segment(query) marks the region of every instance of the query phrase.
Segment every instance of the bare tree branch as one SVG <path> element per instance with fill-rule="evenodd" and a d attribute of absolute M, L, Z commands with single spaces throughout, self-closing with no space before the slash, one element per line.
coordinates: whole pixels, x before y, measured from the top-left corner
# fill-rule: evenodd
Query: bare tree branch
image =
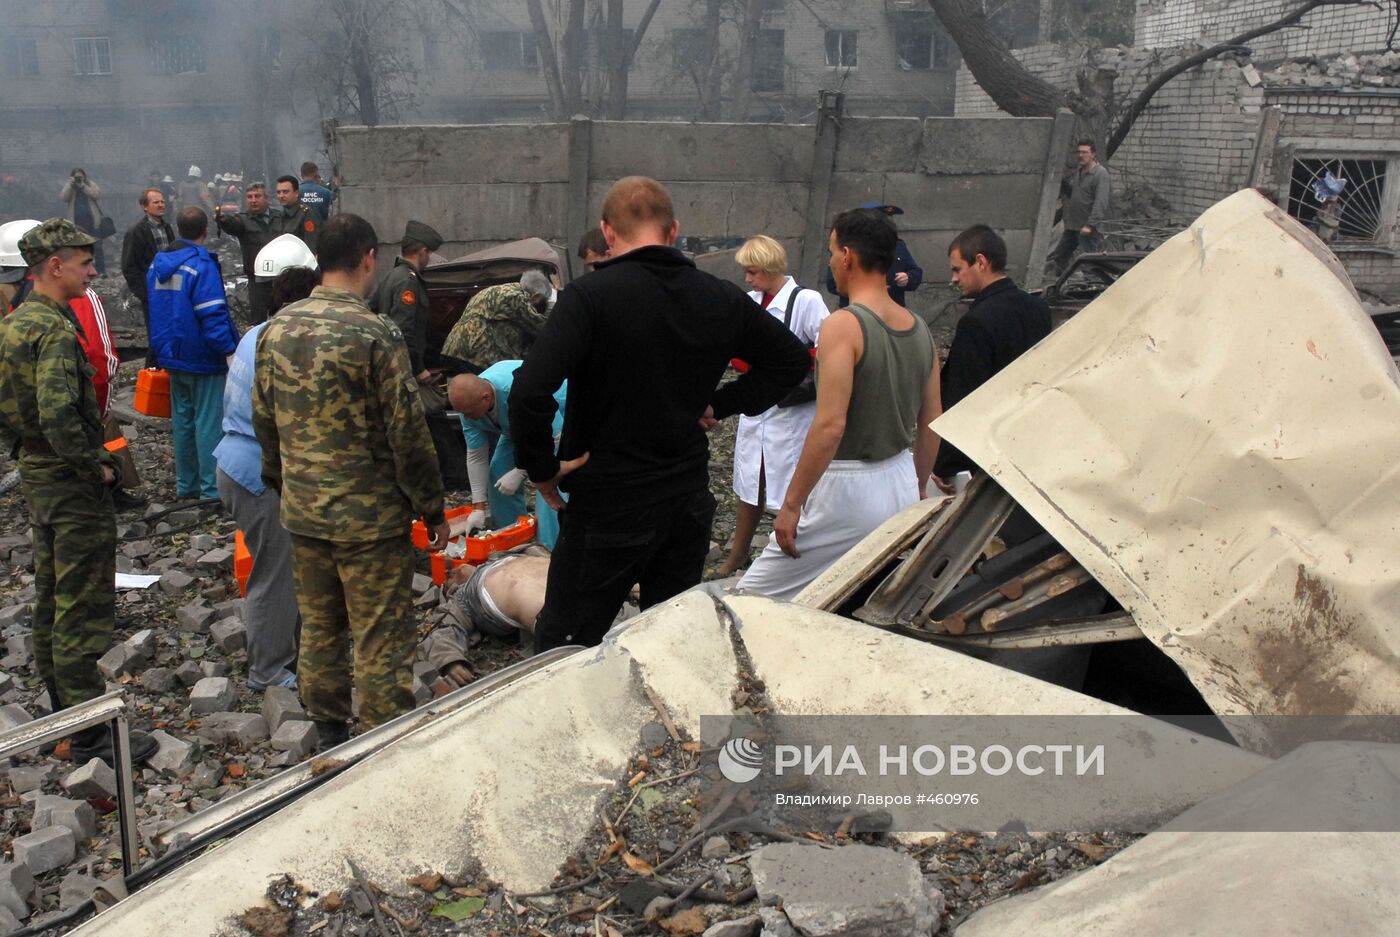
<path fill-rule="evenodd" d="M 1105 148 L 1106 156 L 1111 158 L 1127 137 L 1136 121 L 1144 111 L 1154 95 L 1177 76 L 1224 54 L 1244 48 L 1250 41 L 1296 24 L 1309 13 L 1322 7 L 1375 6 L 1374 0 L 1306 0 L 1283 16 L 1271 22 L 1254 28 L 1188 56 L 1171 65 L 1149 82 L 1130 104 L 1110 135 Z"/>
<path fill-rule="evenodd" d="M 955 42 L 978 85 L 990 96 L 1000 109 L 1014 116 L 1052 116 L 1067 103 L 1067 96 L 1063 91 L 1028 70 L 1011 52 L 1004 41 L 991 28 L 978 0 L 929 0 L 930 6 Z"/>
<path fill-rule="evenodd" d="M 536 39 L 537 52 L 541 68 L 551 101 L 551 109 L 556 120 L 566 120 L 569 116 L 559 68 L 547 20 L 542 7 L 541 0 L 526 0 L 527 10 Z"/>

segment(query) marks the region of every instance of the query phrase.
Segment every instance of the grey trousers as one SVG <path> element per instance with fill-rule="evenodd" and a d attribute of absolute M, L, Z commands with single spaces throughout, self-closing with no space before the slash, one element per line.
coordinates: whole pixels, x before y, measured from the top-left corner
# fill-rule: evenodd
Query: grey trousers
<path fill-rule="evenodd" d="M 280 498 L 270 488 L 255 496 L 221 470 L 217 470 L 217 487 L 221 501 L 243 534 L 254 563 L 247 582 L 244 613 L 246 627 L 249 683 L 255 690 L 278 684 L 292 673 L 297 658 L 300 630 L 300 620 L 294 582 L 290 536 L 280 522 Z"/>

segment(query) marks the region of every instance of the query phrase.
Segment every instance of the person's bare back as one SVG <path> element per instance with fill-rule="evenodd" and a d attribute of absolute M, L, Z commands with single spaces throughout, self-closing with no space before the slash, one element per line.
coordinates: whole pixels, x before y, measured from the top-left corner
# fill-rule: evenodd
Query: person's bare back
<path fill-rule="evenodd" d="M 533 634 L 535 621 L 543 605 L 550 562 L 548 557 L 523 555 L 484 570 L 483 586 L 502 615 L 515 621 L 528 636 Z"/>

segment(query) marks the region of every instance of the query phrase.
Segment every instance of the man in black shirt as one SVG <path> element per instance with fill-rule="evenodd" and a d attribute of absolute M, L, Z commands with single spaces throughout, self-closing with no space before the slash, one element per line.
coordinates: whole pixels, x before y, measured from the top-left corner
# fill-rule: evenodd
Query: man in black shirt
<path fill-rule="evenodd" d="M 673 246 L 678 232 L 670 197 L 660 184 L 646 177 L 627 177 L 613 186 L 603 204 L 602 225 L 611 257 L 565 289 L 515 379 L 509 400 L 517 463 L 561 514 L 561 529 L 550 567 L 545 601 L 535 627 L 535 651 L 570 644 L 599 644 L 633 584 L 640 583 L 642 609 L 663 601 L 700 582 L 715 504 L 708 487 L 708 428 L 734 413 L 758 414 L 775 404 L 810 371 L 810 357 L 799 340 L 735 286 L 701 271 Z M 559 453 L 555 454 L 550 423 L 557 409 L 553 393 L 567 378 L 569 393 Z M 749 362 L 749 372 L 716 389 L 731 358 Z M 566 508 L 558 492 L 561 485 L 571 496 Z"/>
<path fill-rule="evenodd" d="M 1047 304 L 1018 288 L 1006 273 L 1007 247 L 1002 238 L 986 225 L 976 225 L 959 234 L 948 249 L 953 284 L 974 301 L 969 311 L 959 320 L 942 374 L 941 393 L 944 411 L 951 408 L 1051 332 L 1051 319 Z M 957 472 L 974 470 L 977 466 L 946 440 L 941 441 L 933 472 L 944 490 Z"/>

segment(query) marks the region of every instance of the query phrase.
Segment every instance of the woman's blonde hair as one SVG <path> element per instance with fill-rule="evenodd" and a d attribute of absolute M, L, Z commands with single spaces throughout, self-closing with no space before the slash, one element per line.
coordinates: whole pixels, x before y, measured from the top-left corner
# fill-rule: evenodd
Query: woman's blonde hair
<path fill-rule="evenodd" d="M 758 235 L 747 240 L 736 253 L 735 260 L 744 269 L 753 268 L 771 276 L 785 273 L 787 269 L 787 255 L 785 249 L 777 240 L 765 235 Z"/>

